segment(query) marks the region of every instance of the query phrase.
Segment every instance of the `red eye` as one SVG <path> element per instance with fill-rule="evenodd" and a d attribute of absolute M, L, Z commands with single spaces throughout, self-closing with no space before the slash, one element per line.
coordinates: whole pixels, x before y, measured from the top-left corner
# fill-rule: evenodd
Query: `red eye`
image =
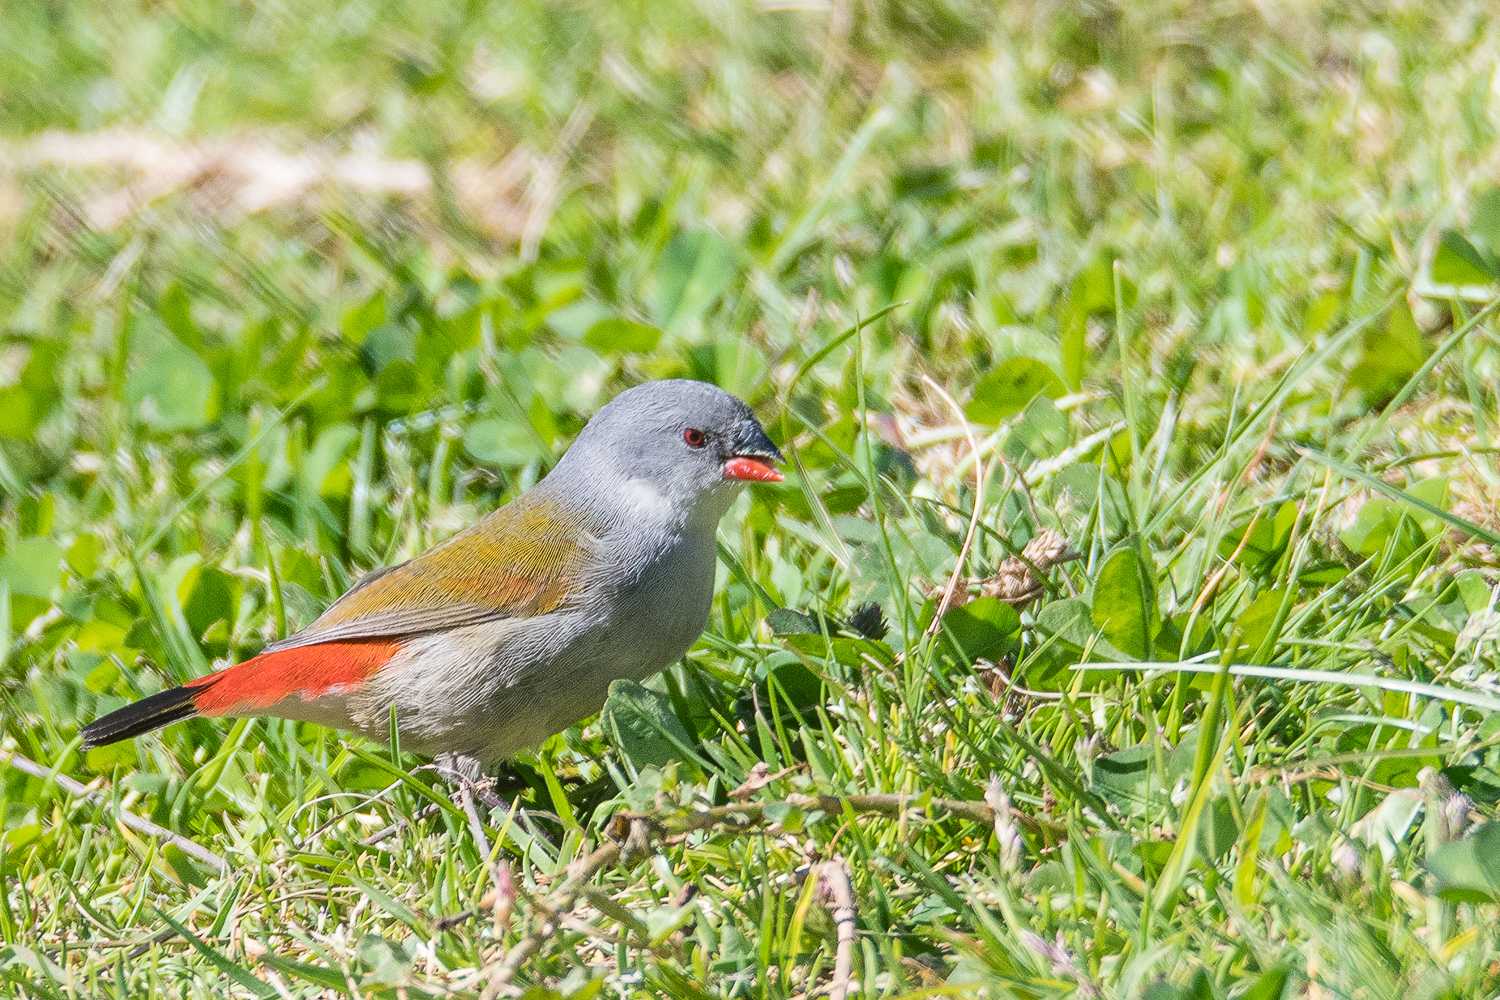
<path fill-rule="evenodd" d="M 706 442 L 706 436 L 702 430 L 690 427 L 685 430 L 683 436 L 685 442 L 691 447 L 696 448 L 700 448 L 704 446 Z"/>

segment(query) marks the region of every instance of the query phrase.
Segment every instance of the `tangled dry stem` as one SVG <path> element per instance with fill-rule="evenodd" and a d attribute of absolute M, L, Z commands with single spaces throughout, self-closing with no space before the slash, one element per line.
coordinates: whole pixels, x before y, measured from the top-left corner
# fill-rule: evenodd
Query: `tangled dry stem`
<path fill-rule="evenodd" d="M 873 814 L 900 818 L 918 810 L 993 826 L 997 815 L 995 809 L 984 802 L 894 794 L 836 796 L 795 794 L 775 802 L 738 803 L 664 817 L 633 813 L 617 815 L 610 826 L 613 839 L 570 865 L 563 883 L 532 905 L 541 915 L 533 929 L 499 959 L 483 968 L 477 980 L 487 982 L 480 1000 L 522 994 L 512 981 L 527 961 L 539 953 L 557 931 L 594 877 L 617 861 L 637 856 L 655 841 L 713 829 L 745 834 L 768 822 L 767 811 L 783 805 L 830 815 Z M 853 945 L 857 912 L 846 866 L 841 869 L 843 878 L 826 866 L 820 871 L 832 894 L 838 941 L 831 998 L 846 994 L 852 977 Z M 1062 829 L 1011 808 L 1009 817 L 1043 835 L 1058 836 Z M 842 982 L 842 994 L 835 989 Z"/>

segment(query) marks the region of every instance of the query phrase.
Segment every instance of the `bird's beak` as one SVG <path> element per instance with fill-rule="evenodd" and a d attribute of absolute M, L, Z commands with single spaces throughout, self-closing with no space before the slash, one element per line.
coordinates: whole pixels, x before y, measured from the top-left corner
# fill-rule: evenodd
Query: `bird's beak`
<path fill-rule="evenodd" d="M 734 453 L 724 464 L 723 472 L 726 479 L 761 482 L 781 482 L 785 477 L 773 465 L 782 461 L 782 455 L 757 421 L 748 417 L 742 424 L 734 444 Z"/>

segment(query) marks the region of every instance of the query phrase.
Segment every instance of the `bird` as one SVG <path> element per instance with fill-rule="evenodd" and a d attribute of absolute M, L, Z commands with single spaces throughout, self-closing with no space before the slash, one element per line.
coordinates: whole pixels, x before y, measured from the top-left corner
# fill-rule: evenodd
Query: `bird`
<path fill-rule="evenodd" d="M 277 717 L 338 727 L 382 743 L 389 738 L 392 711 L 401 746 L 470 774 L 503 763 L 600 710 L 615 679 L 642 680 L 681 658 L 703 632 L 710 611 L 717 558 L 717 526 L 747 483 L 782 482 L 781 454 L 745 401 L 707 382 L 668 378 L 624 390 L 596 413 L 555 466 L 535 486 L 458 534 L 402 564 L 369 572 L 302 631 L 270 644 L 252 658 L 134 702 L 81 728 L 83 748 L 113 744 L 192 717 Z"/>

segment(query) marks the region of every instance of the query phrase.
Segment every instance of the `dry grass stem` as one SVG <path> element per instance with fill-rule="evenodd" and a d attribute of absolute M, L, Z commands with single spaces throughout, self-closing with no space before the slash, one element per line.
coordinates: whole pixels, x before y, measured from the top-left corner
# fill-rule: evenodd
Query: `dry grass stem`
<path fill-rule="evenodd" d="M 854 946 L 857 936 L 857 916 L 856 903 L 847 865 L 838 857 L 821 863 L 819 870 L 819 877 L 830 893 L 833 902 L 832 913 L 836 931 L 836 946 L 834 972 L 829 988 L 829 1000 L 844 1000 L 852 984 Z"/>
<path fill-rule="evenodd" d="M 960 406 L 947 391 L 927 375 L 923 375 L 923 381 L 947 403 L 961 422 L 965 437 L 970 447 L 973 458 L 975 482 L 975 494 L 969 524 L 952 572 L 927 630 L 928 635 L 935 635 L 940 628 L 943 616 L 950 606 L 960 583 L 970 550 L 977 534 L 984 498 L 985 471 L 978 444 Z"/>
<path fill-rule="evenodd" d="M 189 839 L 164 828 L 151 821 L 124 810 L 114 811 L 115 818 L 124 826 L 139 833 L 162 840 L 177 847 L 190 856 L 221 871 L 227 870 L 228 865 L 225 859 Z M 92 790 L 69 776 L 54 771 L 18 754 L 8 752 L 0 761 L 9 767 L 35 777 L 54 783 L 75 797 L 87 802 L 112 808 L 112 803 L 102 791 Z"/>

